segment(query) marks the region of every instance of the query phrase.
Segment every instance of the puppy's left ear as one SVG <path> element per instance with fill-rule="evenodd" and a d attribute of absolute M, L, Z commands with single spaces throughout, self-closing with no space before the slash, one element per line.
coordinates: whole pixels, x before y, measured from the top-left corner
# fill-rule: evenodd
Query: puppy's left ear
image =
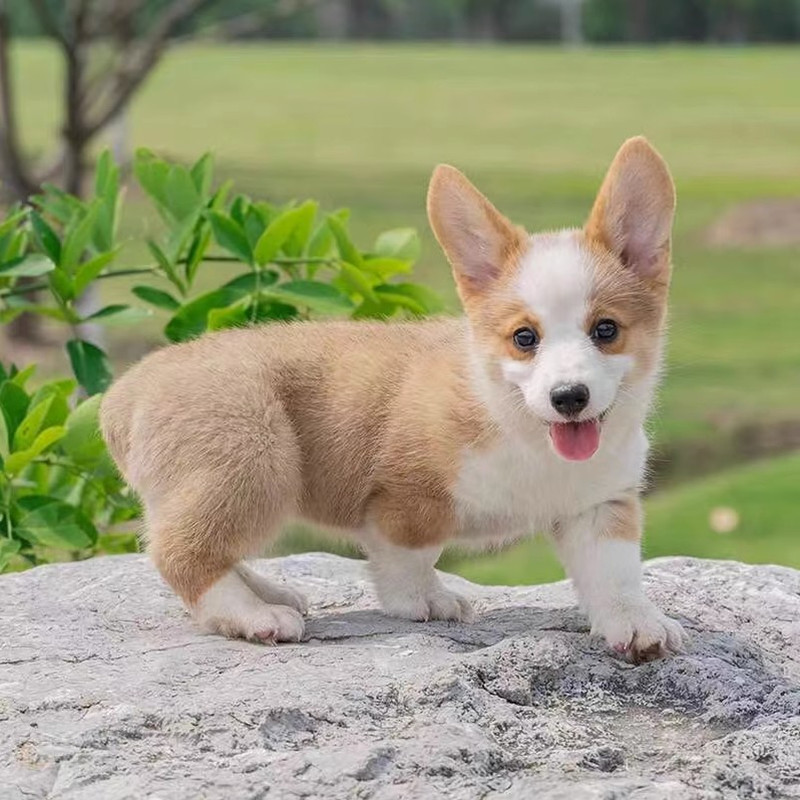
<path fill-rule="evenodd" d="M 448 165 L 439 165 L 435 170 L 430 181 L 427 203 L 429 220 L 434 233 L 450 262 L 462 299 L 480 295 L 512 268 L 525 248 L 526 235 L 523 229 L 513 224 L 496 209 L 460 171 Z"/>
<path fill-rule="evenodd" d="M 585 229 L 587 237 L 599 242 L 621 259 L 624 264 L 649 282 L 665 283 L 669 280 L 670 262 L 671 234 L 675 208 L 675 188 L 666 163 L 644 137 L 636 137 L 628 140 L 621 146 L 610 167 L 596 199 Z"/>

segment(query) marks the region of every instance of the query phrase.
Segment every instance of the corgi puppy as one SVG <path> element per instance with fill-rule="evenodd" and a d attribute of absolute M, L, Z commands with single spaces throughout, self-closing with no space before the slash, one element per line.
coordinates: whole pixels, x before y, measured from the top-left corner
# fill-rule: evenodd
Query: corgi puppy
<path fill-rule="evenodd" d="M 303 636 L 306 601 L 292 588 L 266 579 L 245 564 L 290 518 L 301 519 L 354 536 L 369 559 L 378 596 L 387 614 L 414 620 L 471 620 L 471 603 L 443 585 L 434 568 L 446 542 L 484 546 L 541 531 L 551 538 L 597 634 L 635 663 L 681 649 L 685 637 L 679 624 L 668 618 L 642 593 L 640 561 L 642 516 L 639 493 L 645 471 L 647 444 L 644 428 L 660 366 L 670 272 L 675 190 L 665 162 L 643 137 L 627 140 L 614 158 L 584 228 L 532 235 L 508 220 L 454 167 L 438 166 L 428 192 L 428 219 L 452 267 L 465 317 L 415 322 L 294 322 L 218 332 L 150 354 L 114 384 L 102 402 L 102 430 L 122 474 L 141 497 L 149 551 L 159 571 L 204 628 L 224 635 L 268 642 L 297 641 Z"/>

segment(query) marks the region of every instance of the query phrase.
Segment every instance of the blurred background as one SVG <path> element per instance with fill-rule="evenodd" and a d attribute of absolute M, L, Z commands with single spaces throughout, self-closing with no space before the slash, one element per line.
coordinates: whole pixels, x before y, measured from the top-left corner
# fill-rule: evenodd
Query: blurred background
<path fill-rule="evenodd" d="M 219 179 L 232 178 L 240 191 L 276 203 L 313 196 L 327 208 L 350 207 L 353 239 L 370 243 L 381 230 L 415 225 L 424 243 L 414 278 L 442 293 L 449 311 L 458 311 L 448 268 L 427 227 L 423 204 L 430 169 L 442 160 L 460 167 L 513 219 L 534 231 L 583 222 L 609 160 L 625 137 L 643 133 L 660 149 L 674 173 L 678 196 L 669 356 L 652 431 L 654 448 L 645 555 L 678 554 L 800 566 L 800 50 L 800 0 L 224 0 L 0 0 L 0 170 L 7 202 L 26 197 L 44 177 L 80 194 L 99 150 L 107 146 L 124 166 L 139 145 L 186 164 L 213 150 Z M 534 540 L 497 554 L 448 554 L 443 565 L 480 582 L 525 583 L 557 579 L 562 573 L 544 544 Z M 51 375 L 64 371 L 63 352 L 47 329 L 20 317 L 0 341 L 3 360 L 38 361 Z M 109 351 L 119 367 L 164 341 L 158 320 L 110 332 Z M 154 224 L 152 212 L 130 189 L 121 231 L 130 241 L 117 266 L 134 265 L 145 256 L 141 241 Z M 294 530 L 282 549 L 319 546 L 312 532 Z M 127 290 L 123 283 L 103 282 L 104 302 Z"/>

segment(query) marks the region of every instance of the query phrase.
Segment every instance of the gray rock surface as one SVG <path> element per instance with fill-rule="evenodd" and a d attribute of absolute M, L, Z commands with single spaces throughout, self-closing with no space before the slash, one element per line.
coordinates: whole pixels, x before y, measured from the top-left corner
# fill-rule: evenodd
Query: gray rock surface
<path fill-rule="evenodd" d="M 313 609 L 304 643 L 269 647 L 200 634 L 144 557 L 131 556 L 44 567 L 0 580 L 0 798 L 168 799 L 187 798 L 599 798 L 800 798 L 800 573 L 787 569 L 675 558 L 650 562 L 646 575 L 650 594 L 693 634 L 691 650 L 677 658 L 635 667 L 624 663 L 590 638 L 568 583 L 526 588 L 486 588 L 448 577 L 478 603 L 479 619 L 473 626 L 450 623 L 413 624 L 379 614 L 363 564 L 327 555 L 306 555 L 259 562 L 258 569 L 294 582 L 308 593 Z"/>

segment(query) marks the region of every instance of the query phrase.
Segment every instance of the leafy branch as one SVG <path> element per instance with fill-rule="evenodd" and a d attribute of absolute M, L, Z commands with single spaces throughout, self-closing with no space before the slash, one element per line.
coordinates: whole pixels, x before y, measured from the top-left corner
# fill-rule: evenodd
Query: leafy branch
<path fill-rule="evenodd" d="M 419 254 L 419 239 L 411 228 L 383 232 L 369 249 L 358 248 L 348 231 L 349 212 L 322 213 L 314 200 L 278 206 L 232 192 L 230 184 L 214 185 L 213 160 L 208 154 L 189 166 L 169 163 L 142 149 L 134 162 L 135 180 L 162 220 L 161 234 L 146 242 L 154 261 L 146 266 L 114 269 L 123 252 L 117 232 L 121 209 L 120 171 L 106 152 L 97 160 L 93 193 L 84 200 L 47 183 L 28 203 L 10 208 L 0 223 L 0 326 L 28 310 L 68 327 L 67 355 L 73 378 L 48 380 L 34 390 L 27 387 L 35 368 L 20 369 L 0 363 L 0 570 L 37 564 L 54 557 L 82 557 L 110 546 L 117 550 L 135 547 L 135 537 L 124 527 L 140 513 L 136 502 L 111 464 L 98 428 L 97 414 L 101 397 L 114 375 L 109 357 L 100 347 L 79 337 L 79 324 L 135 324 L 156 313 L 167 314 L 163 331 L 167 341 L 181 342 L 209 331 L 273 321 L 327 317 L 382 318 L 425 315 L 441 308 L 441 300 L 428 288 L 406 280 Z M 90 314 L 81 313 L 77 300 L 91 287 L 122 276 L 141 279 L 130 289 L 134 302 L 109 304 Z M 217 263 L 242 268 L 231 278 L 229 269 L 210 292 L 194 290 L 202 268 L 209 277 L 220 276 L 210 265 Z"/>

